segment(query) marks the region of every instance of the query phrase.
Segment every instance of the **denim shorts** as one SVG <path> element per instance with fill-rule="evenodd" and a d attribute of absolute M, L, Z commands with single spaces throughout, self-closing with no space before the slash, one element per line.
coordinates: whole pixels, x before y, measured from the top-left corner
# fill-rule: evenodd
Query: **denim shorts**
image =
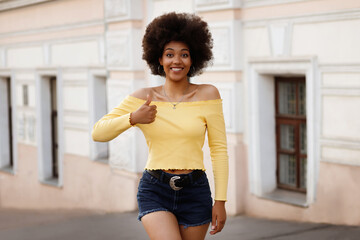
<path fill-rule="evenodd" d="M 147 214 L 158 211 L 167 211 L 173 213 L 177 219 L 179 225 L 184 225 L 184 228 L 206 224 L 212 222 L 212 199 L 208 180 L 205 171 L 195 182 L 191 179 L 190 184 L 177 191 L 173 190 L 168 183 L 164 183 L 151 175 L 145 170 L 139 184 L 137 198 L 139 211 L 138 220 L 141 220 L 142 217 Z M 176 175 L 163 172 L 162 171 L 161 180 L 165 174 L 171 177 Z M 183 176 L 187 174 L 181 174 L 177 176 Z"/>

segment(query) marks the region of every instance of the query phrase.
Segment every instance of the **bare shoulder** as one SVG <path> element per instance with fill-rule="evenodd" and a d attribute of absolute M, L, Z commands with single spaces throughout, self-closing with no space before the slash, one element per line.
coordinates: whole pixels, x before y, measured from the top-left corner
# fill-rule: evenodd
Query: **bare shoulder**
<path fill-rule="evenodd" d="M 152 95 L 153 91 L 153 88 L 151 87 L 149 88 L 142 88 L 135 91 L 131 94 L 129 95 L 140 99 L 146 100 L 147 99 L 147 95 Z"/>
<path fill-rule="evenodd" d="M 214 85 L 208 84 L 202 84 L 198 85 L 198 100 L 212 100 L 219 99 L 221 98 L 220 94 L 218 90 Z"/>

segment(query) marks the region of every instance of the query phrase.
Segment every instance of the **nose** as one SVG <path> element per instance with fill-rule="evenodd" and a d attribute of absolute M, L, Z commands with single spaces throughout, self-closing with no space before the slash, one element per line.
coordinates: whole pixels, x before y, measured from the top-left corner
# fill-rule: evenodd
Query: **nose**
<path fill-rule="evenodd" d="M 181 57 L 179 55 L 175 55 L 173 59 L 173 62 L 176 63 L 180 63 L 181 61 Z"/>

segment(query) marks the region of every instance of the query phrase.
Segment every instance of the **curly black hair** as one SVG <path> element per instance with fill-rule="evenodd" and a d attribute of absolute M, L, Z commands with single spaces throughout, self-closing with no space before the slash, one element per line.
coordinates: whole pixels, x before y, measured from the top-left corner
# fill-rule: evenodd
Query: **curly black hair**
<path fill-rule="evenodd" d="M 188 45 L 192 62 L 192 66 L 187 76 L 190 77 L 200 74 L 204 68 L 208 66 L 211 62 L 213 58 L 212 50 L 213 44 L 213 40 L 208 27 L 208 24 L 199 17 L 193 14 L 185 13 L 178 13 L 172 12 L 160 16 L 156 18 L 147 26 L 145 34 L 142 41 L 143 53 L 142 57 L 150 67 L 152 74 L 156 75 L 165 76 L 164 71 L 159 71 L 160 66 L 159 59 L 163 53 L 164 46 L 171 41 L 178 41 L 183 42 Z"/>

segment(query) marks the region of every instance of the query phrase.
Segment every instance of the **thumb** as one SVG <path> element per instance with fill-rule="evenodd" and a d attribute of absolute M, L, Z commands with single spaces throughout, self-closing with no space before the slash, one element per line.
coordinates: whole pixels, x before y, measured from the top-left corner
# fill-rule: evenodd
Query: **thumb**
<path fill-rule="evenodd" d="M 143 104 L 149 106 L 152 100 L 152 96 L 148 94 L 147 97 L 147 99 L 145 103 Z"/>

